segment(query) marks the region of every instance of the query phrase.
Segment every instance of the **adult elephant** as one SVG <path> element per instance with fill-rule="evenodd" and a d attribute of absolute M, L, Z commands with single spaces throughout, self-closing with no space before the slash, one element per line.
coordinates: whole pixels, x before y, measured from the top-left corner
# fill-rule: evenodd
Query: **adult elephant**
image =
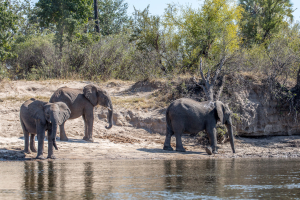
<path fill-rule="evenodd" d="M 43 154 L 43 150 L 45 134 L 45 131 L 48 130 L 48 158 L 56 158 L 53 154 L 53 146 L 58 150 L 56 143 L 57 126 L 65 122 L 69 117 L 71 112 L 65 103 L 61 102 L 53 103 L 49 103 L 33 99 L 25 101 L 22 105 L 20 109 L 20 120 L 24 135 L 25 142 L 24 153 L 31 153 L 29 149 L 29 136 L 31 133 L 30 140 L 30 148 L 32 152 L 37 152 L 35 145 L 34 138 L 36 134 L 38 138 L 38 152 L 36 158 L 40 159 L 44 159 Z"/>
<path fill-rule="evenodd" d="M 74 119 L 82 116 L 85 124 L 85 136 L 82 138 L 87 141 L 93 142 L 92 134 L 94 117 L 93 110 L 95 106 L 100 105 L 108 108 L 109 112 L 107 117 L 109 124 L 108 128 L 105 126 L 106 129 L 111 129 L 113 121 L 112 123 L 113 108 L 112 104 L 111 99 L 107 92 L 96 86 L 92 84 L 90 84 L 81 89 L 77 89 L 65 87 L 60 88 L 54 92 L 50 99 L 50 103 L 59 102 L 63 102 L 67 104 L 71 111 L 71 115 L 69 119 Z M 65 133 L 64 126 L 63 122 L 60 126 L 60 140 L 67 141 L 68 139 Z"/>
<path fill-rule="evenodd" d="M 194 100 L 186 98 L 181 98 L 171 103 L 167 109 L 166 113 L 166 117 L 167 127 L 166 137 L 163 149 L 166 150 L 173 150 L 170 144 L 171 136 L 175 133 L 176 141 L 176 151 L 184 152 L 185 150 L 182 145 L 181 136 L 183 133 L 187 133 L 196 134 L 201 131 L 206 130 L 210 141 L 211 147 L 206 148 L 206 152 L 210 155 L 213 153 L 217 154 L 217 146 L 216 125 L 218 121 L 227 126 L 228 132 L 233 153 L 235 153 L 233 138 L 232 122 L 231 117 L 231 112 L 228 107 L 219 101 L 212 101 L 198 102 Z"/>

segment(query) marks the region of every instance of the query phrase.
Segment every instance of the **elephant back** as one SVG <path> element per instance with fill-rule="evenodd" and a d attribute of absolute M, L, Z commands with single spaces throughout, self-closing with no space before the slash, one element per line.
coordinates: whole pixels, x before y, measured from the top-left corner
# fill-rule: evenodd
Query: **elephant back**
<path fill-rule="evenodd" d="M 72 105 L 78 96 L 78 95 L 82 93 L 83 92 L 79 89 L 70 88 L 66 87 L 63 87 L 56 90 L 51 97 L 49 101 L 51 103 L 60 102 L 64 102 L 68 107 L 72 106 Z"/>

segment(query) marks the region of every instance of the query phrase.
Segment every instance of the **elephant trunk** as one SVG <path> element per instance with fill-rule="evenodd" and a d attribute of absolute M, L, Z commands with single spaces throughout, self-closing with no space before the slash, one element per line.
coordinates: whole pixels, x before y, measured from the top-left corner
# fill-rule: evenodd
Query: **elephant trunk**
<path fill-rule="evenodd" d="M 57 114 L 53 113 L 51 116 L 52 129 L 51 133 L 51 137 L 53 145 L 56 150 L 58 150 L 58 148 L 56 144 L 56 138 L 57 130 L 58 122 L 58 118 Z"/>
<path fill-rule="evenodd" d="M 235 153 L 234 141 L 233 134 L 232 124 L 230 123 L 228 124 L 226 124 L 226 125 L 228 132 L 229 137 L 231 146 L 233 153 Z"/>
<path fill-rule="evenodd" d="M 113 107 L 111 102 L 110 102 L 107 108 L 108 108 L 108 112 L 107 119 L 109 124 L 108 128 L 106 125 L 105 128 L 108 129 L 112 128 L 113 122 Z"/>

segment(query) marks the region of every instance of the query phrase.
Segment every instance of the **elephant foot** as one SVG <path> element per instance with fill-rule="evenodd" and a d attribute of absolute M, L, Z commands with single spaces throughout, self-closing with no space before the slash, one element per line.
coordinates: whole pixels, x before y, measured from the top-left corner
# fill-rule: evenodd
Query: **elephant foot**
<path fill-rule="evenodd" d="M 173 151 L 173 148 L 170 146 L 165 146 L 164 145 L 163 150 L 172 151 Z"/>
<path fill-rule="evenodd" d="M 213 154 L 218 154 L 218 152 L 219 151 L 215 150 L 214 149 Z"/>
<path fill-rule="evenodd" d="M 68 141 L 68 138 L 66 137 L 60 137 L 60 141 Z"/>
<path fill-rule="evenodd" d="M 210 155 L 214 154 L 213 153 L 212 148 L 210 147 L 206 147 L 206 149 L 205 149 L 207 154 Z"/>
<path fill-rule="evenodd" d="M 88 138 L 84 136 L 83 139 L 84 140 L 88 142 L 94 143 L 92 142 L 94 142 L 93 138 Z"/>
<path fill-rule="evenodd" d="M 181 148 L 176 148 L 176 151 L 181 152 L 186 152 L 186 151 L 183 147 Z"/>
<path fill-rule="evenodd" d="M 27 154 L 31 154 L 31 151 L 27 150 L 24 150 L 24 153 Z"/>
<path fill-rule="evenodd" d="M 48 155 L 47 159 L 55 159 L 57 158 L 53 155 L 50 156 Z"/>
<path fill-rule="evenodd" d="M 44 160 L 46 158 L 42 155 L 39 155 L 35 158 L 38 159 Z"/>

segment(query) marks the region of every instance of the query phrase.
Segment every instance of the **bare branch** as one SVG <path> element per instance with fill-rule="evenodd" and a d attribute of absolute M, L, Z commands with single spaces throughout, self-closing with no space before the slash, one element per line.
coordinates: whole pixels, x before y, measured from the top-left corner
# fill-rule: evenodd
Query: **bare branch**
<path fill-rule="evenodd" d="M 200 58 L 200 73 L 202 78 L 205 82 L 206 84 L 206 80 L 203 73 L 202 64 L 202 58 Z"/>
<path fill-rule="evenodd" d="M 218 76 L 218 75 L 222 69 L 224 62 L 226 57 L 223 57 L 221 60 L 219 69 L 217 69 L 217 70 L 214 77 L 213 82 L 210 84 L 214 85 L 216 80 Z"/>
<path fill-rule="evenodd" d="M 218 101 L 219 101 L 220 96 L 223 90 L 224 85 L 225 81 L 225 77 L 224 75 L 221 81 L 221 85 L 217 93 L 215 100 Z"/>
<path fill-rule="evenodd" d="M 198 84 L 195 78 L 195 76 L 193 76 L 193 82 L 198 86 L 202 88 L 205 93 L 206 96 L 208 96 L 208 93 L 206 88 L 202 85 Z"/>
<path fill-rule="evenodd" d="M 207 77 L 207 81 L 211 80 L 210 79 L 210 67 L 208 70 Z"/>

